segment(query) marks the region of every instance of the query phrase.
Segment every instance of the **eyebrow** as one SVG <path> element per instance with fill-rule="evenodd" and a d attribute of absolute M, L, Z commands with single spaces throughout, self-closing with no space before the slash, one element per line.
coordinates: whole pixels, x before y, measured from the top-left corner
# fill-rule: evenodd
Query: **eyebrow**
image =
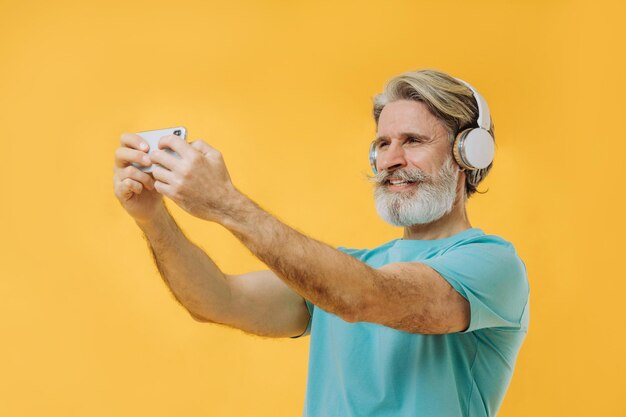
<path fill-rule="evenodd" d="M 402 132 L 401 134 L 400 132 L 400 137 L 404 138 L 409 137 L 415 137 L 424 141 L 432 141 L 432 138 L 428 136 L 414 132 Z M 385 135 L 381 136 L 380 136 L 375 139 L 375 144 L 378 145 L 381 141 L 385 140 L 389 140 L 389 137 Z"/>

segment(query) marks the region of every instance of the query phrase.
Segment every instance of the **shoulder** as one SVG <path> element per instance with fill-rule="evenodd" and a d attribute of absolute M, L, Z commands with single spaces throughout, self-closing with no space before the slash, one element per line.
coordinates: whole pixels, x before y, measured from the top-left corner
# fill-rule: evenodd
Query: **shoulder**
<path fill-rule="evenodd" d="M 440 255 L 446 262 L 456 264 L 463 264 L 467 267 L 474 267 L 478 268 L 484 272 L 490 271 L 493 273 L 506 273 L 507 276 L 514 276 L 525 279 L 526 277 L 526 266 L 514 247 L 513 243 L 497 235 L 491 235 L 483 234 L 458 241 L 443 250 Z"/>
<path fill-rule="evenodd" d="M 514 251 L 514 245 L 509 241 L 498 235 L 486 234 L 479 229 L 476 229 L 480 231 L 478 232 L 458 240 L 448 246 L 445 250 L 451 250 L 468 247 L 468 246 L 477 247 L 473 245 L 486 245 L 509 249 Z"/>
<path fill-rule="evenodd" d="M 485 327 L 512 327 L 521 328 L 526 326 L 524 315 L 528 303 L 530 290 L 525 265 L 512 243 L 499 236 L 480 234 L 456 242 L 448 246 L 435 257 L 422 261 L 451 283 L 454 288 L 470 301 L 472 312 L 472 321 L 468 332 Z"/>

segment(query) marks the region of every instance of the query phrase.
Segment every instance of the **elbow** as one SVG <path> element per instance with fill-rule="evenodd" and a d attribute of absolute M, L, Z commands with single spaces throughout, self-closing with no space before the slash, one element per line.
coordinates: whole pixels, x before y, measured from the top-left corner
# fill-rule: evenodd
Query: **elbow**
<path fill-rule="evenodd" d="M 370 311 L 371 309 L 370 305 L 363 297 L 357 301 L 347 304 L 347 307 L 341 312 L 340 316 L 345 322 L 352 323 L 369 321 L 368 319 L 371 315 Z"/>
<path fill-rule="evenodd" d="M 374 292 L 371 287 L 365 286 L 360 286 L 357 288 L 349 288 L 338 294 L 330 294 L 327 292 L 321 293 L 319 298 L 327 305 L 326 311 L 331 313 L 348 323 L 352 323 L 368 321 L 370 317 L 375 316 L 374 310 L 379 303 Z"/>
<path fill-rule="evenodd" d="M 359 308 L 357 304 L 353 303 L 349 303 L 344 300 L 340 303 L 335 302 L 327 311 L 340 318 L 344 321 L 349 323 L 353 323 L 361 321 L 362 315 Z"/>
<path fill-rule="evenodd" d="M 355 313 L 352 313 L 352 312 L 348 314 L 345 313 L 341 315 L 342 319 L 347 322 L 350 323 L 355 323 L 361 321 L 362 321 L 359 316 Z"/>
<path fill-rule="evenodd" d="M 196 322 L 203 323 L 212 323 L 213 321 L 201 315 L 190 310 L 187 310 L 189 314 Z"/>

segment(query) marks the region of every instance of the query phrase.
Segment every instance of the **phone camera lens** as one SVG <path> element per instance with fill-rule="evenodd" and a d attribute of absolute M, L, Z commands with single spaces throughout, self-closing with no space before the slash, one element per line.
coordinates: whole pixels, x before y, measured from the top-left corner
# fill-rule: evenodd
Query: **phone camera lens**
<path fill-rule="evenodd" d="M 181 130 L 176 130 L 172 133 L 175 135 L 180 136 L 181 134 Z"/>

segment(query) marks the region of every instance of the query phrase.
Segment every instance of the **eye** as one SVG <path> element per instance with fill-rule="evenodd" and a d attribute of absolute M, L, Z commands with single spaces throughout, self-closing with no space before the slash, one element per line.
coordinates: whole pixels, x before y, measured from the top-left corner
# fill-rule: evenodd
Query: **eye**
<path fill-rule="evenodd" d="M 413 136 L 408 136 L 405 142 L 408 143 L 421 143 L 422 141 L 421 139 Z"/>
<path fill-rule="evenodd" d="M 381 141 L 377 144 L 376 148 L 379 149 L 383 149 L 388 146 L 388 142 L 384 141 Z"/>

